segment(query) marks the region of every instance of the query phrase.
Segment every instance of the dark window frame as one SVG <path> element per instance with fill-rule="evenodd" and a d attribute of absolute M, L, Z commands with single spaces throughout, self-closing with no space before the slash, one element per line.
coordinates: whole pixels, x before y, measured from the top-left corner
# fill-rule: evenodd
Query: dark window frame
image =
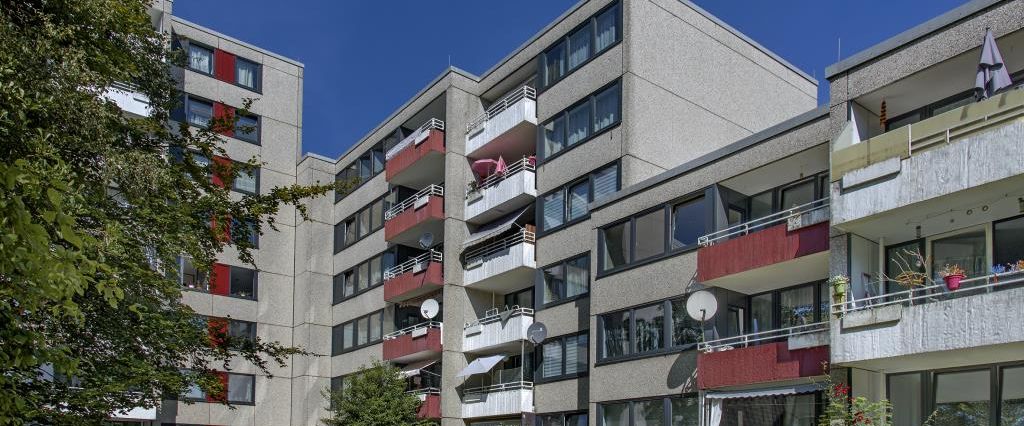
<path fill-rule="evenodd" d="M 589 425 L 589 412 L 586 410 L 575 410 L 577 411 L 554 412 L 543 413 L 539 413 L 535 414 L 534 426 L 543 426 L 542 417 L 555 416 L 561 417 L 561 422 L 563 426 L 576 426 L 574 425 L 566 424 L 566 418 L 570 416 L 578 416 L 580 415 L 587 416 L 588 423 Z"/>
<path fill-rule="evenodd" d="M 537 269 L 537 282 L 534 293 L 535 297 L 534 305 L 536 310 L 545 309 L 589 297 L 592 279 L 590 271 L 592 266 L 591 251 L 588 250 L 582 253 L 562 259 Z M 564 276 L 567 277 L 568 263 L 580 259 L 586 259 L 587 269 L 588 274 L 587 281 L 587 291 L 570 297 L 565 296 L 567 286 L 563 286 L 561 293 L 556 300 L 549 302 L 545 302 L 544 299 L 546 284 L 544 277 L 544 271 L 554 267 L 561 267 Z"/>
<path fill-rule="evenodd" d="M 261 116 L 251 113 L 239 113 L 236 108 L 236 113 L 239 117 L 243 117 L 254 119 L 256 123 L 253 130 L 254 138 L 250 139 L 245 137 L 239 137 L 240 132 L 238 130 L 238 121 L 236 121 L 232 131 L 232 137 L 238 140 L 259 146 L 261 146 L 262 124 Z"/>
<path fill-rule="evenodd" d="M 216 119 L 216 102 L 204 97 L 188 93 L 184 94 L 183 117 L 183 121 L 186 125 L 203 129 L 210 129 L 210 125 L 213 120 Z M 209 104 L 211 108 L 210 121 L 204 126 L 193 123 L 189 120 L 189 115 L 191 108 L 191 101 Z"/>
<path fill-rule="evenodd" d="M 380 309 L 344 322 L 336 325 L 332 327 L 331 356 L 336 356 L 361 349 L 381 343 L 384 335 L 384 318 L 385 309 Z M 377 340 L 370 340 L 367 335 L 367 342 L 361 344 L 357 344 L 360 330 L 356 326 L 362 320 L 366 320 L 369 326 L 369 318 L 375 315 L 379 315 L 381 335 Z M 353 324 L 353 346 L 349 347 L 344 347 L 344 337 L 343 333 L 344 327 L 349 324 Z M 340 342 L 335 343 L 335 335 L 334 330 L 342 330 Z"/>
<path fill-rule="evenodd" d="M 373 260 L 380 258 L 381 269 L 380 271 L 381 281 L 375 284 L 371 282 L 369 286 L 360 288 L 350 295 L 344 295 L 344 285 L 342 285 L 342 294 L 340 298 L 335 292 L 338 290 L 337 282 L 332 280 L 332 306 L 354 298 L 367 292 L 383 285 L 385 281 L 383 277 L 386 270 L 391 268 L 385 268 L 383 260 L 385 255 L 391 253 L 395 258 L 395 262 L 397 265 L 398 253 L 398 246 L 393 246 L 370 257 L 333 276 L 333 280 L 337 280 L 339 277 L 343 277 L 350 272 L 354 276 L 358 276 L 358 269 L 365 264 L 369 269 L 372 265 Z"/>
<path fill-rule="evenodd" d="M 582 23 L 573 28 L 548 46 L 536 59 L 538 72 L 536 80 L 538 95 L 544 92 L 596 59 L 622 42 L 624 31 L 624 22 L 621 2 L 616 1 L 604 7 L 589 17 Z M 587 26 L 591 27 L 590 45 L 588 58 L 578 64 L 574 68 L 569 68 L 568 56 L 571 44 L 569 40 L 571 36 Z M 599 51 L 596 50 L 597 24 L 597 17 L 614 8 L 618 8 L 616 12 L 616 40 Z M 562 56 L 566 70 L 554 80 L 549 81 L 545 74 L 547 67 L 547 54 L 556 49 L 558 45 L 563 45 L 564 49 Z"/>
<path fill-rule="evenodd" d="M 255 392 L 256 378 L 257 376 L 253 374 L 233 373 L 227 372 L 227 378 L 228 388 L 224 388 L 224 397 L 227 402 L 237 405 L 255 405 L 256 396 Z M 236 376 L 252 377 L 250 393 L 253 397 L 252 401 L 231 400 L 229 391 L 231 379 Z"/>
<path fill-rule="evenodd" d="M 621 78 L 617 78 L 553 115 L 537 126 L 537 140 L 535 150 L 537 154 L 537 166 L 543 165 L 576 148 L 618 127 L 622 122 L 622 83 Z M 593 130 L 596 118 L 595 113 L 596 98 L 611 89 L 618 90 L 618 97 L 619 101 L 615 121 L 596 132 Z M 568 116 L 571 111 L 584 104 L 589 104 L 589 119 L 587 136 L 568 146 Z M 550 123 L 559 119 L 564 119 L 563 149 L 551 154 L 546 153 L 544 149 L 545 137 L 545 127 Z"/>
<path fill-rule="evenodd" d="M 234 81 L 232 83 L 236 86 L 258 93 L 262 94 L 263 70 L 263 64 L 257 62 L 237 55 L 235 55 Z M 254 87 L 247 86 L 238 82 L 238 70 L 239 62 L 245 62 L 255 66 L 256 70 L 255 81 Z"/>
<path fill-rule="evenodd" d="M 595 366 L 599 366 L 663 355 L 697 349 L 698 342 L 676 345 L 672 344 L 674 329 L 672 303 L 682 301 L 685 305 L 685 301 L 693 292 L 680 296 L 676 296 L 612 311 L 605 312 L 597 315 L 597 329 L 595 347 L 597 351 Z M 663 340 L 659 349 L 645 351 L 640 353 L 636 352 L 636 318 L 634 311 L 647 308 L 658 305 L 662 305 L 662 313 L 664 317 L 662 329 L 662 336 Z M 604 355 L 605 329 L 603 318 L 608 315 L 618 314 L 629 311 L 629 323 L 627 337 L 629 344 L 629 352 L 621 355 L 609 357 Z"/>
<path fill-rule="evenodd" d="M 252 192 L 240 189 L 236 186 L 237 180 L 238 182 L 237 175 L 232 181 L 230 190 L 241 194 L 252 195 L 258 195 L 260 192 L 261 167 L 257 167 L 252 170 L 253 177 L 255 180 L 255 192 Z M 243 162 L 237 161 L 232 159 L 232 168 L 240 164 L 246 164 Z"/>
<path fill-rule="evenodd" d="M 259 270 L 245 267 L 228 265 L 229 270 L 228 289 L 228 293 L 226 296 L 239 299 L 246 300 L 258 301 L 258 292 Z M 247 297 L 236 295 L 232 287 L 233 279 L 236 269 L 251 271 L 253 275 L 252 290 L 252 297 Z"/>
<path fill-rule="evenodd" d="M 1024 214 L 1020 214 L 1022 215 L 1018 215 L 992 221 L 992 251 L 990 254 L 991 258 L 994 262 L 1001 257 L 999 252 L 999 248 L 996 244 L 995 238 L 996 230 L 995 228 L 998 224 L 1018 220 L 1024 219 Z"/>
<path fill-rule="evenodd" d="M 603 401 L 597 403 L 595 421 L 598 426 L 605 426 L 604 419 L 604 406 L 616 404 L 628 404 L 627 411 L 627 425 L 631 426 L 636 424 L 635 406 L 634 403 L 641 402 L 647 402 L 661 400 L 663 405 L 662 416 L 662 424 L 667 425 L 671 424 L 672 416 L 672 400 L 677 399 L 694 399 L 699 405 L 699 395 L 694 392 L 690 392 L 679 395 L 670 395 L 621 400 Z M 701 412 L 698 407 L 698 414 Z"/>
<path fill-rule="evenodd" d="M 228 322 L 228 336 L 238 338 L 242 338 L 246 339 L 253 340 L 257 337 L 258 333 L 258 323 L 251 321 L 240 320 L 229 318 L 225 318 Z M 248 336 L 237 336 L 232 334 L 232 330 L 231 326 L 234 324 L 244 324 L 251 327 L 250 330 L 251 330 Z"/>
<path fill-rule="evenodd" d="M 347 180 L 355 179 L 355 184 L 345 194 L 339 191 L 335 191 L 335 204 L 336 204 L 381 173 L 385 171 L 387 162 L 386 158 L 382 163 L 380 171 L 373 171 L 373 154 L 375 150 L 380 152 L 381 158 L 385 158 L 387 150 L 391 148 L 387 146 L 388 139 L 395 138 L 399 141 L 403 139 L 405 134 L 402 127 L 398 127 L 353 160 L 340 169 L 335 175 L 335 182 Z M 358 176 L 358 164 L 364 160 L 368 160 L 370 165 L 370 175 L 364 179 Z M 356 176 L 344 176 L 352 166 L 355 166 Z"/>
<path fill-rule="evenodd" d="M 216 51 L 217 49 L 204 43 L 194 41 L 194 40 L 186 38 L 179 38 L 184 43 L 180 43 L 186 55 L 185 63 L 186 62 L 185 68 L 191 71 L 211 77 L 215 77 L 216 63 Z M 191 62 L 189 59 L 189 54 L 192 46 L 195 46 L 210 52 L 210 70 L 208 71 L 198 69 L 191 66 Z"/>
<path fill-rule="evenodd" d="M 587 182 L 588 188 L 588 205 L 594 201 L 594 176 L 598 173 L 616 166 L 616 191 L 621 190 L 622 184 L 622 172 L 621 159 L 618 159 L 592 170 L 584 175 L 561 185 L 556 188 L 538 196 L 535 205 L 535 222 L 537 226 L 537 235 L 538 239 L 586 220 L 590 217 L 589 206 L 587 212 L 579 217 L 569 220 L 569 190 L 581 183 Z M 549 228 L 543 227 L 543 198 L 558 192 L 562 192 L 562 221 L 559 225 Z"/>
<path fill-rule="evenodd" d="M 885 374 L 885 393 L 887 398 L 891 399 L 891 388 L 890 377 L 917 374 L 921 379 L 921 411 L 922 415 L 933 412 L 936 406 L 935 399 L 935 393 L 937 385 L 937 375 L 945 373 L 951 373 L 990 370 L 990 397 L 989 420 L 991 425 L 999 425 L 1002 413 L 1002 402 L 1003 378 L 1005 369 L 1024 368 L 1024 362 L 1020 361 L 1009 361 L 1011 362 L 994 363 L 915 371 Z"/>
<path fill-rule="evenodd" d="M 385 218 L 385 212 L 391 208 L 386 200 L 386 198 L 392 195 L 398 196 L 397 188 L 392 188 L 382 195 L 374 199 L 357 210 L 352 214 L 341 220 L 334 225 L 335 240 L 334 241 L 333 254 L 340 253 L 349 247 L 384 228 Z M 381 211 L 378 224 L 371 215 L 370 229 L 364 232 L 357 228 L 356 237 L 353 241 L 347 241 L 347 238 L 342 238 L 340 246 L 337 237 L 339 226 L 346 223 L 343 235 L 348 236 L 347 223 L 351 221 L 354 225 L 359 226 L 359 216 L 365 212 L 372 212 L 373 205 L 379 202 L 381 203 Z M 402 200 L 396 200 L 397 203 Z"/>
<path fill-rule="evenodd" d="M 533 360 L 534 371 L 533 375 L 534 379 L 534 383 L 539 384 L 575 379 L 589 375 L 589 368 L 591 360 L 590 347 L 590 338 L 589 329 L 573 333 L 548 338 L 545 342 L 539 345 L 533 350 L 534 362 Z M 578 371 L 574 373 L 565 373 L 568 361 L 567 357 L 566 342 L 568 338 L 577 338 L 580 336 L 586 336 L 588 342 L 584 347 L 587 352 L 587 359 L 585 367 L 582 371 Z M 557 342 L 560 346 L 561 350 L 561 374 L 548 377 L 543 376 L 543 347 Z"/>
<path fill-rule="evenodd" d="M 806 282 L 771 290 L 746 295 L 747 305 L 746 317 L 744 321 L 745 328 L 749 333 L 753 333 L 752 324 L 753 307 L 750 303 L 750 299 L 761 296 L 771 295 L 773 320 L 769 330 L 759 330 L 762 332 L 780 329 L 782 320 L 781 299 L 781 294 L 786 291 L 796 290 L 806 287 L 813 287 L 813 301 L 812 305 L 815 310 L 812 323 L 820 322 L 829 320 L 830 312 L 821 310 L 820 302 L 822 299 L 822 284 L 828 281 L 823 279 Z M 825 296 L 830 297 L 827 293 Z"/>

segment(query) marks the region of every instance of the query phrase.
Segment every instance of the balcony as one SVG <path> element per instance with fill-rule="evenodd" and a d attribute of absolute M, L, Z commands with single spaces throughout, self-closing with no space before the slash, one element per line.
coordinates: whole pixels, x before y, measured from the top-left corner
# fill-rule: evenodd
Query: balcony
<path fill-rule="evenodd" d="M 151 408 L 144 408 L 138 407 L 126 411 L 113 413 L 110 417 L 110 419 L 118 421 L 151 421 L 156 420 L 157 411 L 155 407 Z"/>
<path fill-rule="evenodd" d="M 396 303 L 408 300 L 440 290 L 443 286 L 443 255 L 440 251 L 430 250 L 428 252 L 406 261 L 389 269 L 384 272 L 384 299 L 388 302 Z"/>
<path fill-rule="evenodd" d="M 464 255 L 464 285 L 485 291 L 502 294 L 532 286 L 536 267 L 535 252 L 535 235 L 530 228 L 516 230 L 512 234 L 489 243 L 466 251 Z"/>
<path fill-rule="evenodd" d="M 428 388 L 409 392 L 416 396 L 421 402 L 417 412 L 417 417 L 421 419 L 441 419 L 441 401 L 440 390 L 436 388 Z"/>
<path fill-rule="evenodd" d="M 386 334 L 383 338 L 383 359 L 396 363 L 408 363 L 438 357 L 442 350 L 442 323 L 429 321 Z"/>
<path fill-rule="evenodd" d="M 385 212 L 385 238 L 388 242 L 417 247 L 419 238 L 425 233 L 429 232 L 438 238 L 443 236 L 444 205 L 444 187 L 437 185 L 429 185 L 412 196 L 393 206 Z"/>
<path fill-rule="evenodd" d="M 533 399 L 533 382 L 520 381 L 466 389 L 463 391 L 461 417 L 466 418 L 476 418 L 515 415 L 523 413 L 530 413 L 534 412 Z"/>
<path fill-rule="evenodd" d="M 496 173 L 489 176 L 478 183 L 474 181 L 467 186 L 465 214 L 466 221 L 472 224 L 480 224 L 492 221 L 530 204 L 536 199 L 535 168 L 534 160 L 524 156 L 522 159 L 513 163 L 502 173 Z"/>
<path fill-rule="evenodd" d="M 969 360 L 971 364 L 983 364 L 1019 360 L 1024 350 L 1024 327 L 1007 325 L 1024 323 L 1024 310 L 1020 309 L 1020 301 L 1024 299 L 1024 273 L 1018 272 L 965 279 L 958 290 L 949 291 L 944 284 L 917 287 L 913 289 L 871 297 L 841 301 L 832 306 L 833 318 L 831 337 L 832 363 L 868 367 L 873 370 L 902 371 L 950 367 L 961 360 Z"/>
<path fill-rule="evenodd" d="M 139 91 L 138 88 L 132 85 L 120 83 L 114 83 L 110 88 L 106 90 L 104 97 L 116 103 L 120 109 L 131 115 L 139 117 L 146 117 L 151 114 L 150 99 L 144 94 Z"/>
<path fill-rule="evenodd" d="M 767 383 L 798 379 L 823 375 L 823 362 L 829 362 L 828 322 L 818 323 L 718 339 L 699 343 L 698 368 L 698 385 L 700 389 L 711 389 L 729 386 L 738 386 Z"/>
<path fill-rule="evenodd" d="M 972 103 L 849 145 L 832 153 L 831 179 L 835 181 L 832 185 L 832 224 L 846 231 L 860 234 L 871 239 L 885 235 L 884 223 L 907 223 L 924 211 L 955 211 L 986 203 L 1001 194 L 1012 193 L 1024 185 L 1024 156 L 1020 155 L 1020 142 L 1024 137 L 1024 90 L 1012 90 L 982 102 Z"/>
<path fill-rule="evenodd" d="M 472 323 L 468 323 L 464 326 L 463 337 L 463 352 L 477 354 L 487 354 L 507 352 L 520 349 L 521 342 L 527 338 L 527 328 L 534 323 L 534 313 L 532 309 L 515 306 L 508 310 L 499 313 L 497 309 L 488 310 L 485 316 Z"/>
<path fill-rule="evenodd" d="M 386 180 L 393 185 L 413 187 L 421 187 L 430 183 L 438 181 L 443 174 L 445 157 L 445 143 L 444 122 L 435 118 L 428 121 L 385 153 L 386 162 L 385 167 Z"/>
<path fill-rule="evenodd" d="M 505 157 L 515 158 L 532 154 L 536 148 L 535 144 L 537 120 L 536 113 L 536 90 L 528 86 L 523 86 L 495 103 L 482 114 L 467 125 L 466 148 L 466 156 L 474 159 Z"/>
<path fill-rule="evenodd" d="M 768 290 L 762 287 L 767 284 L 781 286 L 806 282 L 826 277 L 828 272 L 829 226 L 828 222 L 829 210 L 828 200 L 821 199 L 812 202 L 731 227 L 701 237 L 697 240 L 701 247 L 698 252 L 698 280 L 703 283 L 749 294 L 752 290 Z"/>

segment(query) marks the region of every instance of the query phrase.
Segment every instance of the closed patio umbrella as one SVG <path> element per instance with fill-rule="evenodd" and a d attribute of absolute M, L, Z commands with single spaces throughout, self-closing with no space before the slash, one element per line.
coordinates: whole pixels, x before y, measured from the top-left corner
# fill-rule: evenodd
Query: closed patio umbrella
<path fill-rule="evenodd" d="M 471 166 L 471 170 L 476 173 L 478 177 L 483 178 L 487 177 L 495 171 L 499 163 L 498 160 L 490 159 L 481 159 L 473 162 Z"/>
<path fill-rule="evenodd" d="M 986 29 L 981 56 L 978 67 L 976 77 L 976 87 L 979 99 L 985 99 L 992 96 L 1000 90 L 1005 88 L 1011 86 L 1012 82 L 1000 52 L 996 43 L 991 29 Z"/>

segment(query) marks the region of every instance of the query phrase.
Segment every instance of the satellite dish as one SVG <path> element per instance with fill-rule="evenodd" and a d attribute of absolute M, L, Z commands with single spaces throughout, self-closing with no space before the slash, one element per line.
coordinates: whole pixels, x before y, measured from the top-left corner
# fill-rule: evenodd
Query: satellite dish
<path fill-rule="evenodd" d="M 425 232 L 419 239 L 418 242 L 422 249 L 427 249 L 432 246 L 434 238 L 433 234 L 429 232 Z"/>
<path fill-rule="evenodd" d="M 439 303 L 434 299 L 428 299 L 421 303 L 420 310 L 421 316 L 429 320 L 435 318 L 439 312 Z"/>
<path fill-rule="evenodd" d="M 527 336 L 528 340 L 535 344 L 539 344 L 545 340 L 547 336 L 547 326 L 540 322 L 535 322 L 529 326 L 527 330 Z"/>
<path fill-rule="evenodd" d="M 686 309 L 689 316 L 695 320 L 700 321 L 710 320 L 716 314 L 718 306 L 717 298 L 710 291 L 702 290 L 693 293 L 689 296 L 686 302 Z"/>

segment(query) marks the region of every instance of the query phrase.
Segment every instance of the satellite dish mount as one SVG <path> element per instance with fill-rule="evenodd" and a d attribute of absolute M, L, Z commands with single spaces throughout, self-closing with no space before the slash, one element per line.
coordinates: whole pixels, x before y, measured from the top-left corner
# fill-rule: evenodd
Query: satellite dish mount
<path fill-rule="evenodd" d="M 686 304 L 686 309 L 689 316 L 694 319 L 701 322 L 702 341 L 706 341 L 706 336 L 705 321 L 711 319 L 717 313 L 718 305 L 717 299 L 711 291 L 701 290 L 691 294 L 687 299 Z"/>
<path fill-rule="evenodd" d="M 432 320 L 434 318 L 438 315 L 440 306 L 436 299 L 426 299 L 420 306 L 420 312 L 422 317 L 428 320 Z"/>

